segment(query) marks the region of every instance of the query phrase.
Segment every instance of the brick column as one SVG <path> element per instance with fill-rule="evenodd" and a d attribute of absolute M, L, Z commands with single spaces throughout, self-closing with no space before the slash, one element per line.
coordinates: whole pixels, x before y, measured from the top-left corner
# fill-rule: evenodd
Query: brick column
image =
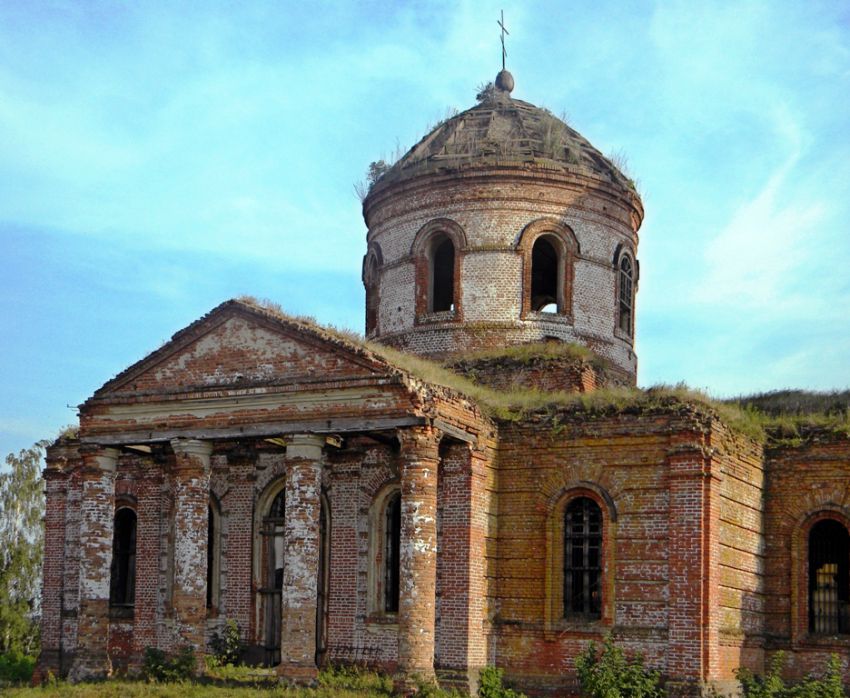
<path fill-rule="evenodd" d="M 315 660 L 319 571 L 321 484 L 324 437 L 312 435 L 295 435 L 288 441 L 286 449 L 287 468 L 285 503 L 286 516 L 284 527 L 285 552 L 281 609 L 282 614 L 281 635 L 281 664 L 278 671 L 284 676 L 298 680 L 312 679 L 318 674 Z"/>
<path fill-rule="evenodd" d="M 711 515 L 711 487 L 712 481 L 710 458 L 700 442 L 690 442 L 677 445 L 667 457 L 669 484 L 669 592 L 670 602 L 668 632 L 667 672 L 669 680 L 677 690 L 686 691 L 709 678 L 712 663 L 716 663 L 717 633 L 716 622 L 712 620 L 711 606 L 717 601 L 717 577 L 712 552 L 716 521 Z"/>
<path fill-rule="evenodd" d="M 211 443 L 192 439 L 174 439 L 171 443 L 175 455 L 173 520 L 174 543 L 172 607 L 174 622 L 176 648 L 188 646 L 194 649 L 201 669 L 205 645 L 207 560 L 207 539 Z"/>
<path fill-rule="evenodd" d="M 114 449 L 92 449 L 83 452 L 80 540 L 81 550 L 79 573 L 80 599 L 78 619 L 78 636 L 76 653 L 69 675 L 71 681 L 101 678 L 111 674 L 111 663 L 108 656 L 110 573 L 112 558 L 114 511 L 114 488 L 115 472 L 119 452 Z"/>
<path fill-rule="evenodd" d="M 38 683 L 50 672 L 59 678 L 63 670 L 61 648 L 62 618 L 62 599 L 65 581 L 66 492 L 68 485 L 67 459 L 56 454 L 62 447 L 53 446 L 47 450 L 47 466 L 43 473 L 46 499 L 44 521 L 44 556 L 42 582 L 41 625 L 41 649 L 34 682 Z"/>
<path fill-rule="evenodd" d="M 485 553 L 488 515 L 487 488 L 487 465 L 484 453 L 473 451 L 469 445 L 457 443 L 447 449 L 442 461 L 439 482 L 441 529 L 439 544 L 441 581 L 440 624 L 438 629 L 439 659 L 437 670 L 441 686 L 456 688 L 471 695 L 477 695 L 479 672 L 487 664 L 486 639 L 484 630 L 486 589 Z"/>
<path fill-rule="evenodd" d="M 436 565 L 437 561 L 437 542 L 436 519 L 440 432 L 425 426 L 399 430 L 401 482 L 400 584 L 397 686 L 405 693 L 413 689 L 412 678 L 418 677 L 424 680 L 434 679 Z"/>

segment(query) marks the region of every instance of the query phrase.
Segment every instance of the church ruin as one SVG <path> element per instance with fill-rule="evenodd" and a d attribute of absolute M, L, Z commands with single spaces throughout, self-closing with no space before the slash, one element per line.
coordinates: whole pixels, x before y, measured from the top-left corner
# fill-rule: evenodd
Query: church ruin
<path fill-rule="evenodd" d="M 473 691 L 482 666 L 504 667 L 508 681 L 528 691 L 561 693 L 575 688 L 574 658 L 590 642 L 610 634 L 629 651 L 640 651 L 680 695 L 710 684 L 726 686 L 740 665 L 760 671 L 773 652 L 784 649 L 797 676 L 821 664 L 831 652 L 850 655 L 850 447 L 847 437 L 828 433 L 766 448 L 704 403 L 661 393 L 612 391 L 633 398 L 592 398 L 637 382 L 634 334 L 639 276 L 638 233 L 645 212 L 633 183 L 580 135 L 547 111 L 511 97 L 514 80 L 504 69 L 477 105 L 439 124 L 373 184 L 362 205 L 368 232 L 362 275 L 366 293 L 366 340 L 312 324 L 251 299 L 227 300 L 100 388 L 80 408 L 79 433 L 59 439 L 48 449 L 41 671 L 80 680 L 139 668 L 146 647 L 172 651 L 189 645 L 200 660 L 225 620 L 236 620 L 246 644 L 246 660 L 276 667 L 281 676 L 307 681 L 328 663 L 361 663 L 393 673 L 402 684 L 416 675 Z"/>

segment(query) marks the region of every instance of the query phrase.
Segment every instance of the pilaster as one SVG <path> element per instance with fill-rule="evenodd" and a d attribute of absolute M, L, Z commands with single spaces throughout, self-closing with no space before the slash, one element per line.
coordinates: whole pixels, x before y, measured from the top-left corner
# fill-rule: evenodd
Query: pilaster
<path fill-rule="evenodd" d="M 487 492 L 487 455 L 466 444 L 454 443 L 445 450 L 440 466 L 439 489 L 441 524 L 439 546 L 440 594 L 440 623 L 437 629 L 438 663 L 436 668 L 441 687 L 456 688 L 471 695 L 477 695 L 479 671 L 487 664 L 487 639 L 484 626 L 485 616 L 486 582 L 485 555 L 488 511 Z"/>
<path fill-rule="evenodd" d="M 675 690 L 683 692 L 698 690 L 698 685 L 711 677 L 717 651 L 717 629 L 710 610 L 718 601 L 714 523 L 716 519 L 712 514 L 712 479 L 710 455 L 700 437 L 677 444 L 667 455 L 669 487 L 669 589 L 670 605 L 668 629 L 668 678 Z"/>
<path fill-rule="evenodd" d="M 112 556 L 114 513 L 114 480 L 119 452 L 114 448 L 83 450 L 80 538 L 81 551 L 79 574 L 80 597 L 77 650 L 69 675 L 71 682 L 107 677 L 112 671 L 108 653 L 110 575 Z"/>
<path fill-rule="evenodd" d="M 226 565 L 221 598 L 223 617 L 236 620 L 243 636 L 248 636 L 251 626 L 253 534 L 253 479 L 257 455 L 252 449 L 237 449 L 228 454 L 228 488 L 221 502 L 222 510 L 227 513 L 226 527 L 222 531 L 222 551 L 227 554 L 222 556 L 222 565 Z"/>
<path fill-rule="evenodd" d="M 162 492 L 163 476 L 162 461 L 151 457 L 144 463 L 143 476 L 136 482 L 137 518 L 135 570 L 135 592 L 132 649 L 130 664 L 132 669 L 140 669 L 143 663 L 145 647 L 157 646 L 157 625 L 161 622 L 163 613 L 160 602 L 160 556 L 163 551 L 162 520 Z"/>

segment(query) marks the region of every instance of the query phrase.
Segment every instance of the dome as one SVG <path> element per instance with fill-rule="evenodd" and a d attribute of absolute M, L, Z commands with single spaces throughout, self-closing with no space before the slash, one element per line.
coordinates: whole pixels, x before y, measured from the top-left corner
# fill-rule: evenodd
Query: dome
<path fill-rule="evenodd" d="M 581 135 L 548 110 L 509 96 L 514 82 L 511 74 L 504 70 L 497 78 L 496 83 L 488 85 L 478 96 L 479 104 L 441 122 L 416 144 L 375 182 L 376 188 L 425 174 L 441 174 L 481 167 L 531 167 L 589 176 L 619 187 L 636 196 L 635 184 Z"/>
<path fill-rule="evenodd" d="M 389 169 L 381 162 L 370 165 L 371 188 L 363 201 L 363 215 L 368 229 L 362 276 L 366 294 L 366 337 L 400 350 L 442 360 L 486 350 L 540 342 L 578 343 L 611 364 L 619 382 L 635 384 L 638 359 L 634 351 L 635 299 L 638 283 L 638 232 L 643 219 L 643 204 L 631 181 L 584 138 L 549 111 L 511 97 L 515 79 L 505 69 L 479 94 L 477 105 L 438 124 Z"/>

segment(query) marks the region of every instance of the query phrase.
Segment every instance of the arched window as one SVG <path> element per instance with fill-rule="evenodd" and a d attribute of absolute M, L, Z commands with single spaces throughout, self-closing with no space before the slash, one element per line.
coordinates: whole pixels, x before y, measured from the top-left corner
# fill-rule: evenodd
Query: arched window
<path fill-rule="evenodd" d="M 633 329 L 634 284 L 634 270 L 632 261 L 629 256 L 623 254 L 619 263 L 618 286 L 618 328 L 627 335 L 631 336 Z"/>
<path fill-rule="evenodd" d="M 380 290 L 379 273 L 381 265 L 381 252 L 379 246 L 375 245 L 367 254 L 364 260 L 363 271 L 363 280 L 366 297 L 366 336 L 372 336 L 378 331 L 378 323 L 380 303 Z"/>
<path fill-rule="evenodd" d="M 564 526 L 564 617 L 600 618 L 602 606 L 602 586 L 601 581 L 602 561 L 601 557 L 602 545 L 602 514 L 598 505 L 588 497 L 578 497 L 570 502 L 565 509 Z"/>
<path fill-rule="evenodd" d="M 220 510 L 217 503 L 211 499 L 208 509 L 207 554 L 207 609 L 213 609 L 219 605 L 220 587 L 219 581 L 220 571 Z"/>
<path fill-rule="evenodd" d="M 430 275 L 429 312 L 442 312 L 454 310 L 455 298 L 455 249 L 452 240 L 446 236 L 435 236 L 431 247 L 430 264 Z"/>
<path fill-rule="evenodd" d="M 368 594 L 368 608 L 371 616 L 378 618 L 397 613 L 399 609 L 400 566 L 401 494 L 397 481 L 391 481 L 376 493 L 369 510 L 369 565 L 367 574 Z"/>
<path fill-rule="evenodd" d="M 531 310 L 539 312 L 548 312 L 555 313 L 559 312 L 559 288 L 562 283 L 558 252 L 546 236 L 540 236 L 535 242 L 532 249 L 531 291 Z"/>
<path fill-rule="evenodd" d="M 579 253 L 578 242 L 572 230 L 557 219 L 541 218 L 530 222 L 520 233 L 517 243 L 517 251 L 522 255 L 522 317 L 534 320 L 533 314 L 539 313 L 571 319 L 572 315 L 572 290 L 575 261 Z"/>
<path fill-rule="evenodd" d="M 113 552 L 110 583 L 110 606 L 130 606 L 134 605 L 135 589 L 135 568 L 137 517 L 135 511 L 128 507 L 122 507 L 115 513 L 113 535 Z"/>
<path fill-rule="evenodd" d="M 429 221 L 421 227 L 414 237 L 410 253 L 414 265 L 415 283 L 415 323 L 458 321 L 462 319 L 462 295 L 459 283 L 463 252 L 466 248 L 466 238 L 463 230 L 453 219 L 440 218 Z"/>
<path fill-rule="evenodd" d="M 850 535 L 844 524 L 832 519 L 824 519 L 814 524 L 809 533 L 808 575 L 809 579 L 809 629 L 812 633 L 833 635 L 850 633 L 850 570 L 848 570 L 848 556 L 850 556 Z"/>
<path fill-rule="evenodd" d="M 384 522 L 384 575 L 384 611 L 388 613 L 397 613 L 399 609 L 400 569 L 400 542 L 401 520 L 401 499 L 400 492 L 397 492 L 388 499 L 385 511 Z"/>
<path fill-rule="evenodd" d="M 263 642 L 265 650 L 265 663 L 270 666 L 280 664 L 281 622 L 281 597 L 283 585 L 284 559 L 285 488 L 281 488 L 272 500 L 263 517 L 261 526 L 262 548 L 262 562 L 260 595 L 262 602 L 264 622 L 263 631 Z"/>

